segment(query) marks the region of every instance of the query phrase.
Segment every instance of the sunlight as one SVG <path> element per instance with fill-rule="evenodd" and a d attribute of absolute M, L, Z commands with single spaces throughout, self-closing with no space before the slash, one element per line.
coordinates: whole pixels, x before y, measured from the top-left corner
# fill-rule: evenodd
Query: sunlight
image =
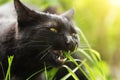
<path fill-rule="evenodd" d="M 114 6 L 120 6 L 120 0 L 109 0 L 110 4 Z"/>

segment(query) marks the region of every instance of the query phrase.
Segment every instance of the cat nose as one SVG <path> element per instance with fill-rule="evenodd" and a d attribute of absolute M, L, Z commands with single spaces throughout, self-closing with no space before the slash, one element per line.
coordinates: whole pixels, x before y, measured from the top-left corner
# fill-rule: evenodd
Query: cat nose
<path fill-rule="evenodd" d="M 73 40 L 72 37 L 73 36 L 67 36 L 66 39 L 66 43 L 68 50 L 74 51 L 73 50 L 75 49 L 75 45 Z"/>
<path fill-rule="evenodd" d="M 71 36 L 67 36 L 66 39 L 66 44 L 68 45 L 73 41 Z"/>

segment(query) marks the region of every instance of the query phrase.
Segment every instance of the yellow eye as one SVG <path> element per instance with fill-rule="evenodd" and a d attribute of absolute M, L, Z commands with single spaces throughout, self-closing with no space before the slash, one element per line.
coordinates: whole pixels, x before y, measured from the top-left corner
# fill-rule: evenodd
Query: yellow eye
<path fill-rule="evenodd" d="M 57 29 L 54 28 L 50 28 L 51 31 L 57 33 L 58 32 Z"/>

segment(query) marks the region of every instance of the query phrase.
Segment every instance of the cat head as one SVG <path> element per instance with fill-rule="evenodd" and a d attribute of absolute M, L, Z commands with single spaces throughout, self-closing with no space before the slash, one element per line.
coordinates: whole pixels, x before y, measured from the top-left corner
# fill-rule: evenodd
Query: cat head
<path fill-rule="evenodd" d="M 24 55 L 26 54 L 31 55 L 35 55 L 31 57 L 40 61 L 38 62 L 44 61 L 48 64 L 56 66 L 58 65 L 62 65 L 60 64 L 63 63 L 64 57 L 62 52 L 65 51 L 73 51 L 78 44 L 79 41 L 77 31 L 75 26 L 72 21 L 72 18 L 74 14 L 74 10 L 72 9 L 71 9 L 60 15 L 53 14 L 47 13 L 42 12 L 34 11 L 30 9 L 24 5 L 18 0 L 14 0 L 15 9 L 17 14 L 18 28 L 18 34 L 17 38 L 19 42 L 19 45 L 22 45 L 23 48 L 22 48 L 19 50 L 24 52 L 20 52 Z M 26 44 L 27 42 L 27 45 L 24 45 L 24 43 Z M 20 50 L 23 49 L 24 48 L 24 50 Z"/>

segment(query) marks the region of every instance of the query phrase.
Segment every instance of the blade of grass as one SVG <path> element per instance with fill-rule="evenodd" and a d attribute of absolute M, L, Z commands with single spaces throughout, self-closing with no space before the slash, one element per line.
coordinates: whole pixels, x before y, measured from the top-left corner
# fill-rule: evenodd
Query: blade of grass
<path fill-rule="evenodd" d="M 73 75 L 72 76 L 75 80 L 79 80 L 79 79 L 76 75 L 68 66 L 64 65 L 62 66 L 64 67 L 68 70 L 69 74 Z M 67 77 L 60 79 L 62 80 L 67 80 L 65 78 Z"/>
<path fill-rule="evenodd" d="M 65 80 L 71 76 L 72 75 L 68 73 L 69 74 L 65 75 L 62 79 L 61 77 L 61 80 Z M 72 70 L 74 74 L 79 68 L 77 67 Z M 82 63 L 86 61 L 85 59 L 79 66 L 80 68 L 82 65 Z"/>
<path fill-rule="evenodd" d="M 102 68 L 103 67 L 102 64 L 100 64 L 102 60 L 101 59 L 100 54 L 99 56 L 100 52 L 99 54 L 96 50 L 92 49 L 88 49 L 86 50 L 90 51 L 90 52 L 92 56 L 93 61 L 94 59 L 94 67 L 95 65 L 97 69 L 98 69 L 102 76 L 103 80 L 105 80 L 105 74 Z"/>
<path fill-rule="evenodd" d="M 89 80 L 96 80 L 95 76 L 96 78 L 96 76 L 94 74 L 93 69 L 90 67 L 92 66 L 90 66 L 86 63 L 85 62 L 83 63 L 89 75 Z"/>
<path fill-rule="evenodd" d="M 53 79 L 58 70 L 58 68 L 54 68 L 49 71 L 48 72 L 48 79 L 51 80 L 55 80 Z"/>
<path fill-rule="evenodd" d="M 86 58 L 92 62 L 93 64 L 94 62 L 91 56 L 86 52 L 82 49 L 78 48 L 77 51 L 80 52 L 79 54 L 82 55 L 80 53 L 83 53 L 82 54 L 86 56 Z"/>
<path fill-rule="evenodd" d="M 29 80 L 36 75 L 45 70 L 44 68 L 36 72 L 29 76 L 26 80 Z M 47 67 L 47 69 L 49 68 L 51 67 Z"/>
<path fill-rule="evenodd" d="M 44 64 L 45 76 L 46 80 L 48 80 L 48 75 L 47 70 L 45 62 Z"/>
<path fill-rule="evenodd" d="M 74 63 L 85 76 L 86 77 L 88 78 L 88 76 L 85 72 L 80 66 L 79 68 L 79 65 L 75 60 L 70 54 L 70 53 L 65 52 L 65 56 Z"/>
<path fill-rule="evenodd" d="M 79 35 L 81 35 L 81 36 L 85 42 L 87 44 L 88 48 L 92 48 L 91 47 L 89 43 L 81 29 L 79 27 Z"/>
<path fill-rule="evenodd" d="M 10 71 L 13 60 L 14 56 L 9 56 L 8 59 L 8 69 L 6 75 L 5 80 L 10 80 Z"/>

